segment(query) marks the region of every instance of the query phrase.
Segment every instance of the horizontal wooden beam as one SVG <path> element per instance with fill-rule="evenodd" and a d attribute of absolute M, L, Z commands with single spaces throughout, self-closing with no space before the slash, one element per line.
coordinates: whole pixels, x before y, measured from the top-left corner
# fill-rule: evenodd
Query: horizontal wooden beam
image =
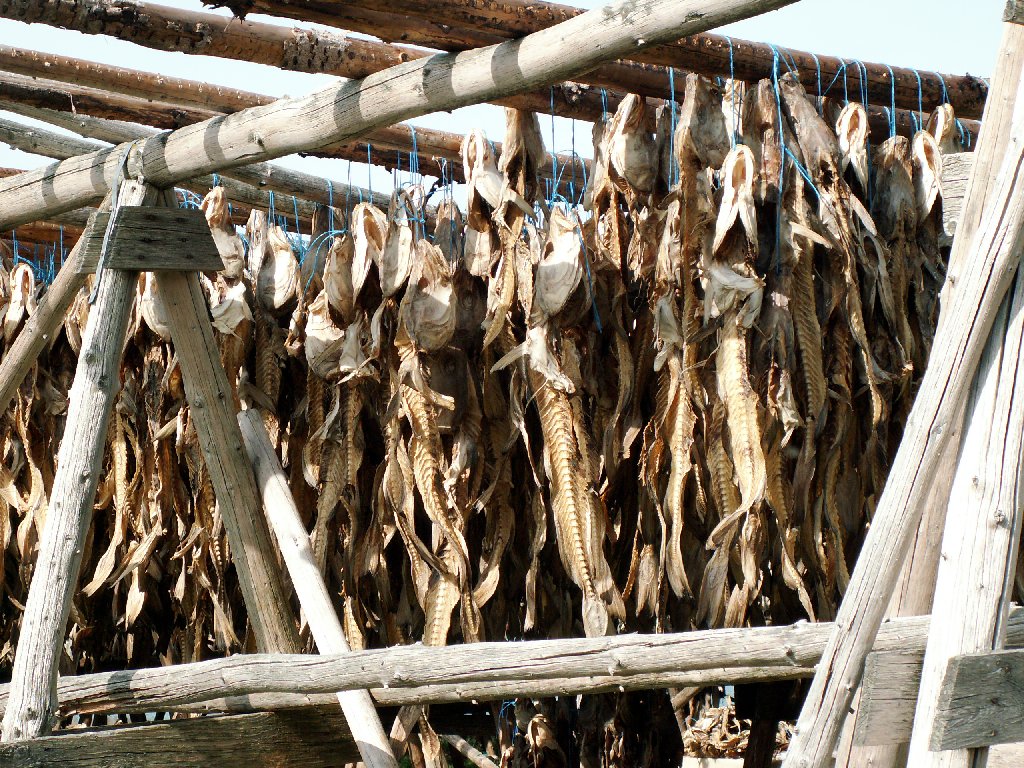
<path fill-rule="evenodd" d="M 239 19 L 225 26 L 223 17 L 127 0 L 64 0 L 37 8 L 43 0 L 0 0 L 0 14 L 25 21 L 39 21 L 90 33 L 104 33 L 148 47 L 240 59 L 298 71 L 336 74 L 349 78 L 361 77 L 397 63 L 431 54 L 427 50 L 353 38 L 321 29 L 299 30 Z M 201 88 L 193 88 L 190 81 L 44 53 L 13 48 L 0 49 L 0 70 L 63 81 L 83 86 L 198 108 L 237 111 L 252 94 L 203 84 Z M 652 108 L 671 96 L 669 71 L 659 66 L 620 62 L 611 68 L 603 67 L 604 79 L 592 73 L 586 76 L 595 84 L 563 83 L 536 93 L 496 99 L 494 104 L 590 121 L 617 107 L 624 93 L 635 92 L 654 100 Z M 879 141 L 888 137 L 890 118 L 883 106 L 868 106 L 872 137 Z M 911 136 L 917 125 L 915 110 L 896 108 L 896 125 L 898 133 Z M 973 120 L 964 120 L 965 137 L 976 138 L 979 125 Z M 771 75 L 770 69 L 750 73 L 752 81 Z M 678 72 L 676 85 L 680 87 L 686 72 Z M 727 69 L 710 75 L 729 74 Z M 357 149 L 365 156 L 365 146 Z"/>
<path fill-rule="evenodd" d="M 276 768 L 339 768 L 360 759 L 343 717 L 314 710 L 300 712 L 262 713 L 243 715 L 215 716 L 146 724 L 75 730 L 58 735 L 17 742 L 0 744 L 0 765 L 30 768 L 150 768 L 157 765 L 161 768 L 247 768 L 272 765 Z"/>
<path fill-rule="evenodd" d="M 311 0 L 301 3 L 276 0 L 205 0 L 208 4 L 226 5 L 239 15 L 254 12 L 330 25 L 394 40 L 447 50 L 473 48 L 529 34 L 579 15 L 583 10 L 572 6 L 537 0 L 365 0 L 357 4 L 341 0 Z M 887 105 L 894 96 L 898 107 L 917 110 L 920 97 L 928 110 L 941 103 L 946 94 L 960 116 L 980 118 L 988 90 L 986 82 L 978 77 L 946 75 L 877 63 L 848 63 L 837 57 L 785 49 L 780 54 L 796 68 L 806 88 L 815 89 L 819 74 L 824 85 L 845 73 L 851 92 L 859 92 L 863 72 L 870 100 Z M 770 75 L 778 49 L 773 45 L 709 34 L 700 34 L 628 55 L 629 60 L 685 70 L 713 77 L 734 75 L 741 79 L 755 81 Z M 598 68 L 579 79 L 630 88 L 621 82 L 642 79 L 634 72 L 624 71 L 621 62 Z M 659 89 L 662 94 L 668 89 L 664 70 L 651 72 L 662 79 Z"/>
<path fill-rule="evenodd" d="M 976 748 L 999 744 L 1024 741 L 1024 650 L 1006 650 L 958 656 L 950 660 L 939 692 L 930 744 L 932 751 Z"/>
<path fill-rule="evenodd" d="M 47 168 L 0 181 L 0 229 L 74 209 L 108 190 L 127 160 L 130 171 L 164 188 L 184 179 L 355 139 L 381 126 L 431 112 L 453 109 L 504 95 L 520 93 L 588 71 L 604 61 L 648 45 L 700 31 L 791 4 L 795 0 L 617 0 L 611 4 L 516 41 L 458 54 L 441 54 L 404 63 L 362 79 L 330 86 L 306 97 L 281 99 L 271 104 L 211 119 L 130 145 L 102 151 L 56 163 Z M 571 48 L 573 56 L 552 56 L 552 52 Z"/>
<path fill-rule="evenodd" d="M 138 271 L 194 271 L 213 272 L 220 271 L 224 266 L 203 213 L 199 210 L 178 208 L 174 209 L 149 207 L 122 207 L 117 210 L 105 262 L 105 268 Z M 104 233 L 110 218 L 110 212 L 97 211 L 91 224 L 86 231 L 81 257 L 76 266 L 81 275 L 96 272 L 102 249 Z"/>
<path fill-rule="evenodd" d="M 438 648 L 407 646 L 358 651 L 339 656 L 240 655 L 224 659 L 168 667 L 59 677 L 58 694 L 62 714 L 127 712 L 280 709 L 335 702 L 336 691 L 370 688 L 379 705 L 488 700 L 522 696 L 537 697 L 616 690 L 692 686 L 791 679 L 811 675 L 834 625 L 801 623 L 792 626 L 700 631 L 661 635 L 631 635 L 601 638 L 486 643 Z M 912 651 L 923 658 L 929 623 L 928 617 L 899 618 L 882 625 L 874 648 L 879 652 Z M 1008 639 L 1014 645 L 1024 644 L 1024 611 L 1016 610 L 1008 621 Z M 6 705 L 7 687 L 0 685 L 0 712 Z M 915 690 L 898 693 L 913 700 Z M 906 676 L 894 683 L 905 686 Z"/>
<path fill-rule="evenodd" d="M 269 191 L 299 197 L 297 205 L 301 219 L 312 219 L 316 203 L 341 205 L 347 200 L 372 200 L 378 207 L 387 208 L 389 197 L 379 192 L 372 193 L 368 190 L 341 182 L 285 168 L 273 163 L 258 163 L 225 171 L 216 179 L 209 174 L 182 181 L 179 186 L 204 196 L 216 183 L 224 186 L 228 198 L 236 203 L 266 209 L 270 203 Z M 62 160 L 108 148 L 108 145 L 76 137 L 71 137 L 41 128 L 0 117 L 0 141 L 20 150 L 58 160 Z M 154 136 L 159 132 L 142 126 L 120 123 L 110 127 L 110 133 L 104 133 L 103 128 L 112 121 L 50 110 L 27 108 L 19 111 L 29 117 L 49 122 L 65 129 L 77 132 L 92 126 L 97 134 L 104 136 L 102 140 L 116 143 Z M 99 200 L 100 196 L 86 204 Z"/>
<path fill-rule="evenodd" d="M 43 23 L 88 34 L 103 34 L 157 50 L 195 54 L 259 63 L 288 70 L 357 79 L 406 61 L 431 55 L 433 51 L 407 46 L 397 46 L 320 29 L 301 29 L 245 20 L 229 21 L 220 15 L 128 0 L 0 0 L 0 17 L 32 23 Z M 614 109 L 623 95 L 613 90 L 604 94 L 598 89 L 572 82 L 562 82 L 542 91 L 495 99 L 497 104 L 533 111 L 552 111 L 559 116 L 594 121 L 608 107 Z M 197 106 L 202 104 L 178 90 L 173 79 L 166 83 L 153 83 L 153 98 Z M 40 54 L 26 56 L 0 55 L 0 69 L 27 75 Z M 96 87 L 111 87 L 106 75 L 89 66 L 80 66 L 80 84 Z M 129 70 L 117 81 L 129 88 L 135 73 Z M 667 90 L 656 93 L 661 99 L 667 97 Z M 51 66 L 58 60 L 47 55 Z"/>

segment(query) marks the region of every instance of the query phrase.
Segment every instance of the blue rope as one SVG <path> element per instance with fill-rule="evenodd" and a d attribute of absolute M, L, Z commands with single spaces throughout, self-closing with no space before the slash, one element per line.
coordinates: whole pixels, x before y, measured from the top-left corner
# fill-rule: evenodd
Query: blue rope
<path fill-rule="evenodd" d="M 372 200 L 373 189 L 372 184 L 372 161 L 371 157 L 372 145 L 368 143 L 367 146 L 367 165 L 369 166 L 368 171 L 368 182 L 369 180 L 368 189 Z"/>
<path fill-rule="evenodd" d="M 923 88 L 921 75 L 916 69 L 912 69 L 917 79 L 918 99 L 918 109 L 919 117 L 917 130 L 921 130 L 924 125 L 923 100 Z"/>
<path fill-rule="evenodd" d="M 892 67 L 886 63 L 886 66 L 890 74 L 891 88 L 891 101 L 890 124 L 890 138 L 894 138 L 897 134 L 896 113 L 896 82 L 894 73 Z"/>
<path fill-rule="evenodd" d="M 674 79 L 674 69 L 669 67 L 668 72 L 670 92 L 670 143 L 669 184 L 670 188 L 674 187 L 679 181 L 680 170 L 677 163 L 674 150 L 675 146 L 675 134 L 677 123 L 677 116 L 676 109 L 677 105 L 675 84 Z"/>
<path fill-rule="evenodd" d="M 605 88 L 601 88 L 602 112 L 602 118 L 606 118 L 608 114 L 608 104 L 607 91 Z M 670 70 L 670 78 L 671 76 L 671 68 Z"/>
<path fill-rule="evenodd" d="M 840 59 L 841 65 L 830 83 L 826 88 L 824 92 L 826 96 L 836 84 L 839 80 L 841 75 L 844 79 L 844 92 L 845 90 L 845 76 L 847 65 L 844 59 Z"/>
<path fill-rule="evenodd" d="M 558 167 L 557 158 L 555 150 L 555 126 L 554 103 L 554 87 L 552 86 L 549 91 L 550 95 L 550 101 L 551 143 L 552 171 L 552 179 L 558 179 Z"/>
<path fill-rule="evenodd" d="M 734 69 L 734 47 L 731 37 L 725 36 L 729 46 L 729 74 L 733 89 L 732 120 L 732 124 L 730 127 L 730 144 L 731 148 L 735 148 L 737 143 L 737 132 L 739 123 L 738 108 L 736 94 L 736 85 Z"/>

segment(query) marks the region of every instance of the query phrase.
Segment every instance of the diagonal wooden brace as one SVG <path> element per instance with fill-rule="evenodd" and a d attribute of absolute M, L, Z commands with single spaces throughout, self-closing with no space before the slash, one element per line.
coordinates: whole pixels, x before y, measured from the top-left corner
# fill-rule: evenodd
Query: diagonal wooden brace
<path fill-rule="evenodd" d="M 63 647 L 68 618 L 82 560 L 84 542 L 90 525 L 112 407 L 120 388 L 120 366 L 127 327 L 136 292 L 138 272 L 109 270 L 101 274 L 96 301 L 90 313 L 69 398 L 68 416 L 57 459 L 57 469 L 23 620 L 14 665 L 8 708 L 3 721 L 3 741 L 13 741 L 47 735 L 54 725 L 57 709 L 56 684 L 60 654 Z M 120 189 L 118 205 L 152 204 L 158 198 L 156 189 L 139 182 L 125 182 Z"/>

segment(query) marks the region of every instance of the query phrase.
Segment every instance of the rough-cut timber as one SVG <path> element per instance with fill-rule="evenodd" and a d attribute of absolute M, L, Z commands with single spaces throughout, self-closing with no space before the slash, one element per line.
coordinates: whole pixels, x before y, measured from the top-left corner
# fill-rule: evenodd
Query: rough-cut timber
<path fill-rule="evenodd" d="M 937 464 L 960 405 L 966 396 L 998 310 L 1017 269 L 1024 225 L 1024 179 L 1019 175 L 1024 158 L 1024 81 L 997 82 L 996 94 L 1003 89 L 1016 104 L 1006 150 L 996 173 L 980 179 L 976 167 L 967 197 L 971 205 L 974 188 L 986 196 L 983 218 L 974 230 L 965 217 L 950 258 L 953 270 L 970 254 L 970 269 L 964 270 L 945 304 L 928 366 L 887 481 L 837 617 L 837 626 L 809 690 L 785 764 L 786 768 L 823 768 L 831 762 L 839 730 L 863 671 L 864 658 L 870 650 L 921 515 L 931 476 L 942 470 Z M 1010 37 L 1005 51 L 1016 51 L 1016 40 Z M 982 143 L 993 139 L 985 133 Z"/>
<path fill-rule="evenodd" d="M 445 49 L 470 48 L 528 34 L 577 16 L 583 10 L 571 6 L 534 0 L 369 0 L 355 4 L 342 0 L 310 0 L 299 4 L 280 0 L 206 0 L 209 5 L 226 5 L 240 15 L 253 12 L 306 20 L 376 35 L 386 40 L 395 40 Z M 865 71 L 869 99 L 877 103 L 891 102 L 894 76 L 897 106 L 918 110 L 919 81 L 922 101 L 930 107 L 940 104 L 946 91 L 959 116 L 980 117 L 987 92 L 987 83 L 981 78 L 940 74 L 895 67 L 874 63 L 863 63 L 863 70 L 851 63 L 846 70 L 850 89 L 861 88 L 861 71 Z M 709 76 L 728 76 L 732 70 L 739 79 L 757 80 L 766 76 L 771 70 L 775 53 L 771 45 L 704 33 L 632 54 L 627 57 L 641 62 L 669 66 Z M 816 89 L 818 69 L 826 85 L 844 71 L 843 59 L 788 49 L 784 52 L 808 89 Z M 617 74 L 603 74 L 617 65 L 606 65 L 582 78 L 585 82 L 606 82 Z"/>
<path fill-rule="evenodd" d="M 297 713 L 267 713 L 213 717 L 78 731 L 0 746 L 0 765 L 22 768 L 120 768 L 251 768 L 255 766 L 273 766 L 277 768 L 339 768 L 359 759 L 343 717 L 315 711 Z"/>
<path fill-rule="evenodd" d="M 114 215 L 114 228 L 110 241 L 105 266 L 112 269 L 143 271 L 185 270 L 215 272 L 224 267 L 203 212 L 196 209 L 177 209 L 134 206 L 119 208 Z M 96 221 L 84 241 L 84 251 L 77 265 L 79 270 L 86 274 L 96 271 L 102 250 L 104 231 L 110 218 L 108 212 L 97 212 Z"/>
<path fill-rule="evenodd" d="M 274 535 L 307 623 L 319 651 L 324 654 L 344 654 L 351 651 L 310 544 L 310 539 L 290 490 L 287 476 L 284 472 L 265 428 L 259 410 L 247 410 L 239 413 L 237 418 L 246 451 L 262 493 L 263 509 Z M 398 766 L 372 699 L 367 690 L 353 690 L 337 694 L 364 764 L 371 768 Z"/>
<path fill-rule="evenodd" d="M 324 702 L 303 700 L 303 696 L 320 694 L 334 698 L 337 691 L 374 688 L 378 703 L 391 705 L 461 700 L 505 698 L 517 695 L 564 695 L 587 690 L 597 681 L 601 690 L 692 685 L 701 687 L 726 682 L 757 682 L 807 676 L 813 671 L 834 625 L 825 623 L 772 627 L 698 631 L 672 634 L 486 643 L 442 647 L 406 646 L 356 651 L 336 656 L 252 654 L 169 667 L 101 673 L 61 678 L 58 687 L 63 714 L 164 711 L 203 711 L 237 697 L 250 698 L 233 702 L 231 707 L 292 707 Z M 874 649 L 882 652 L 912 650 L 923 655 L 930 617 L 915 617 L 887 622 L 879 632 Z M 1008 643 L 1024 644 L 1024 612 L 1017 610 L 1009 617 Z M 0 707 L 5 700 L 0 686 Z"/>
<path fill-rule="evenodd" d="M 158 296 L 164 306 L 176 355 L 180 366 L 190 413 L 227 533 L 239 582 L 258 647 L 265 652 L 295 652 L 299 647 L 298 635 L 283 577 L 265 520 L 258 512 L 260 500 L 251 469 L 245 456 L 234 412 L 232 395 L 213 334 L 206 301 L 196 273 L 160 272 L 155 275 Z"/>
<path fill-rule="evenodd" d="M 975 153 L 957 153 L 943 157 L 943 163 L 941 185 L 943 212 L 943 226 L 946 233 L 951 236 L 955 234 L 958 220 L 962 210 L 965 191 L 975 157 Z"/>
<path fill-rule="evenodd" d="M 1024 653 L 1017 650 L 974 654 L 954 657 L 950 660 L 935 708 L 934 728 L 931 733 L 929 749 L 966 751 L 970 749 L 996 744 L 1024 741 Z"/>
<path fill-rule="evenodd" d="M 484 101 L 500 93 L 513 94 L 573 76 L 628 51 L 789 5 L 795 0 L 715 0 L 711 2 L 660 0 L 622 0 L 516 41 L 456 55 L 438 55 L 401 64 L 362 79 L 334 85 L 306 97 L 282 99 L 264 107 L 251 108 L 226 117 L 219 117 L 146 140 L 134 153 L 131 165 L 154 183 L 165 187 L 187 178 L 357 138 L 378 127 L 415 116 Z M 108 188 L 124 150 L 115 148 L 76 158 L 0 182 L 0 229 L 77 208 Z M 551 56 L 569 45 L 575 52 L 571 57 Z"/>
<path fill-rule="evenodd" d="M 872 652 L 866 659 L 860 699 L 853 739 L 855 745 L 862 748 L 877 747 L 893 748 L 910 741 L 924 656 L 922 649 L 884 653 Z M 891 762 L 896 756 L 883 752 L 880 759 Z"/>
<path fill-rule="evenodd" d="M 445 734 L 440 737 L 454 748 L 467 760 L 478 768 L 498 768 L 497 764 L 492 761 L 487 755 L 476 748 L 462 737 L 454 734 Z"/>
<path fill-rule="evenodd" d="M 120 387 L 120 364 L 128 322 L 135 296 L 138 273 L 110 270 L 101 275 L 94 305 L 90 311 L 73 384 L 69 393 L 68 415 L 57 458 L 57 469 L 50 496 L 51 503 L 46 517 L 15 656 L 9 704 L 3 720 L 2 741 L 14 741 L 42 736 L 52 729 L 57 708 L 56 683 L 73 594 L 76 590 L 84 543 L 90 527 L 112 406 Z M 158 193 L 153 188 L 135 181 L 122 184 L 117 200 L 118 206 L 153 204 Z"/>
<path fill-rule="evenodd" d="M 1019 0 L 1008 0 L 1004 14 L 1004 21 L 1019 24 L 1024 24 L 1024 3 Z"/>

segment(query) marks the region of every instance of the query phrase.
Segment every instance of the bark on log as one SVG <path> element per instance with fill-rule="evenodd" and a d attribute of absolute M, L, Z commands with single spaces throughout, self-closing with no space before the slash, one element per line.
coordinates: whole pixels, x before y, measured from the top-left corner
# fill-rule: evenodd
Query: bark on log
<path fill-rule="evenodd" d="M 226 5 L 239 15 L 253 12 L 304 20 L 376 35 L 386 40 L 395 40 L 445 49 L 471 48 L 529 34 L 579 15 L 582 9 L 538 0 L 365 0 L 357 5 L 341 0 L 312 0 L 299 4 L 278 0 L 204 0 L 209 4 Z M 758 80 L 770 73 L 774 55 L 773 46 L 704 33 L 628 56 L 635 61 L 678 68 L 709 76 L 728 76 L 731 70 L 741 79 Z M 885 64 L 865 63 L 869 99 L 888 104 L 892 97 L 894 75 L 897 106 L 917 110 L 920 80 L 920 97 L 929 108 L 941 103 L 946 91 L 958 114 L 964 117 L 980 117 L 988 89 L 983 78 L 920 72 L 907 68 L 889 67 Z M 806 88 L 816 88 L 819 65 L 822 82 L 827 83 L 843 70 L 843 60 L 836 57 L 787 50 Z M 638 75 L 615 70 L 619 63 L 599 68 L 581 80 L 619 83 L 619 79 L 636 80 Z M 849 87 L 861 87 L 859 68 L 851 66 L 848 72 Z M 659 88 L 662 94 L 667 91 L 667 82 Z"/>
<path fill-rule="evenodd" d="M 788 768 L 821 768 L 830 763 L 840 728 L 863 671 L 863 667 L 919 521 L 930 478 L 940 471 L 939 459 L 952 424 L 969 389 L 997 311 L 1018 267 L 1024 221 L 1024 179 L 1019 175 L 1024 156 L 1024 80 L 998 81 L 996 97 L 1001 89 L 1015 106 L 1007 148 L 996 173 L 980 178 L 976 166 L 967 200 L 972 205 L 974 195 L 985 196 L 984 216 L 975 231 L 966 216 L 950 257 L 952 271 L 967 261 L 965 255 L 970 253 L 970 269 L 962 272 L 943 310 L 932 355 L 886 484 L 837 617 L 837 626 L 811 687 L 784 765 Z M 1008 35 L 1003 56 L 1018 51 L 1016 36 Z M 994 141 L 994 137 L 986 132 L 981 142 Z"/>
<path fill-rule="evenodd" d="M 596 690 L 694 685 L 791 679 L 811 675 L 835 625 L 802 623 L 791 626 L 698 631 L 665 635 L 631 635 L 602 638 L 483 643 L 448 647 L 401 646 L 352 652 L 337 656 L 251 654 L 176 666 L 62 677 L 57 685 L 63 714 L 166 711 L 201 711 L 217 706 L 246 706 L 287 707 L 323 702 L 304 698 L 313 695 L 335 696 L 339 690 L 378 689 L 378 703 L 390 705 L 501 698 L 513 695 L 557 695 Z M 875 651 L 923 651 L 927 639 L 929 616 L 889 621 L 880 630 L 874 647 Z M 1008 626 L 1008 644 L 1024 644 L 1024 610 L 1013 611 Z M 0 686 L 0 706 L 4 706 L 6 689 Z"/>
<path fill-rule="evenodd" d="M 240 586 L 258 647 L 265 652 L 296 652 L 299 647 L 299 638 L 283 577 L 265 519 L 256 513 L 260 504 L 258 490 L 244 453 L 233 407 L 232 391 L 223 368 L 209 319 L 207 303 L 195 273 L 154 273 L 158 296 L 165 308 L 175 352 L 180 366 L 190 413 L 227 533 Z"/>
<path fill-rule="evenodd" d="M 310 544 L 309 535 L 303 524 L 285 474 L 257 410 L 239 412 L 237 418 L 245 449 L 262 493 L 263 509 L 274 535 L 309 628 L 321 654 L 345 654 L 351 650 Z M 397 765 L 382 724 L 367 690 L 354 690 L 337 694 L 364 763 L 371 768 Z"/>
<path fill-rule="evenodd" d="M 51 731 L 57 707 L 56 686 L 59 660 L 64 644 L 72 598 L 77 585 L 85 538 L 90 527 L 112 405 L 119 389 L 121 358 L 129 317 L 135 296 L 138 273 L 107 270 L 100 277 L 95 304 L 90 311 L 71 391 L 65 429 L 57 455 L 57 468 L 50 497 L 50 503 L 22 621 L 12 674 L 10 701 L 3 720 L 2 741 L 14 741 L 35 738 Z M 156 198 L 156 189 L 137 182 L 125 182 L 118 196 L 118 205 L 151 204 Z"/>
<path fill-rule="evenodd" d="M 932 752 L 931 737 L 939 693 L 950 659 L 959 655 L 1003 649 L 1005 621 L 1012 595 L 1022 521 L 1021 474 L 1024 463 L 1024 393 L 1019 389 L 1024 378 L 1024 278 L 1018 273 L 1015 290 L 1005 299 L 979 367 L 967 409 L 966 428 L 949 504 L 933 610 L 946 618 L 944 631 L 931 633 L 926 652 L 909 753 L 909 764 L 923 768 L 971 768 L 984 750 L 961 749 Z"/>
<path fill-rule="evenodd" d="M 519 93 L 587 71 L 603 61 L 647 45 L 693 33 L 791 4 L 794 0 L 618 0 L 612 4 L 514 42 L 455 55 L 438 55 L 405 63 L 360 80 L 334 85 L 304 98 L 286 99 L 210 120 L 146 140 L 129 159 L 131 167 L 159 186 L 167 186 L 191 177 L 357 138 L 380 126 L 430 112 L 452 109 L 506 94 Z M 115 148 L 68 160 L 39 171 L 0 181 L 0 228 L 77 208 L 107 189 L 125 148 Z M 572 45 L 573 57 L 552 57 L 552 53 Z"/>

